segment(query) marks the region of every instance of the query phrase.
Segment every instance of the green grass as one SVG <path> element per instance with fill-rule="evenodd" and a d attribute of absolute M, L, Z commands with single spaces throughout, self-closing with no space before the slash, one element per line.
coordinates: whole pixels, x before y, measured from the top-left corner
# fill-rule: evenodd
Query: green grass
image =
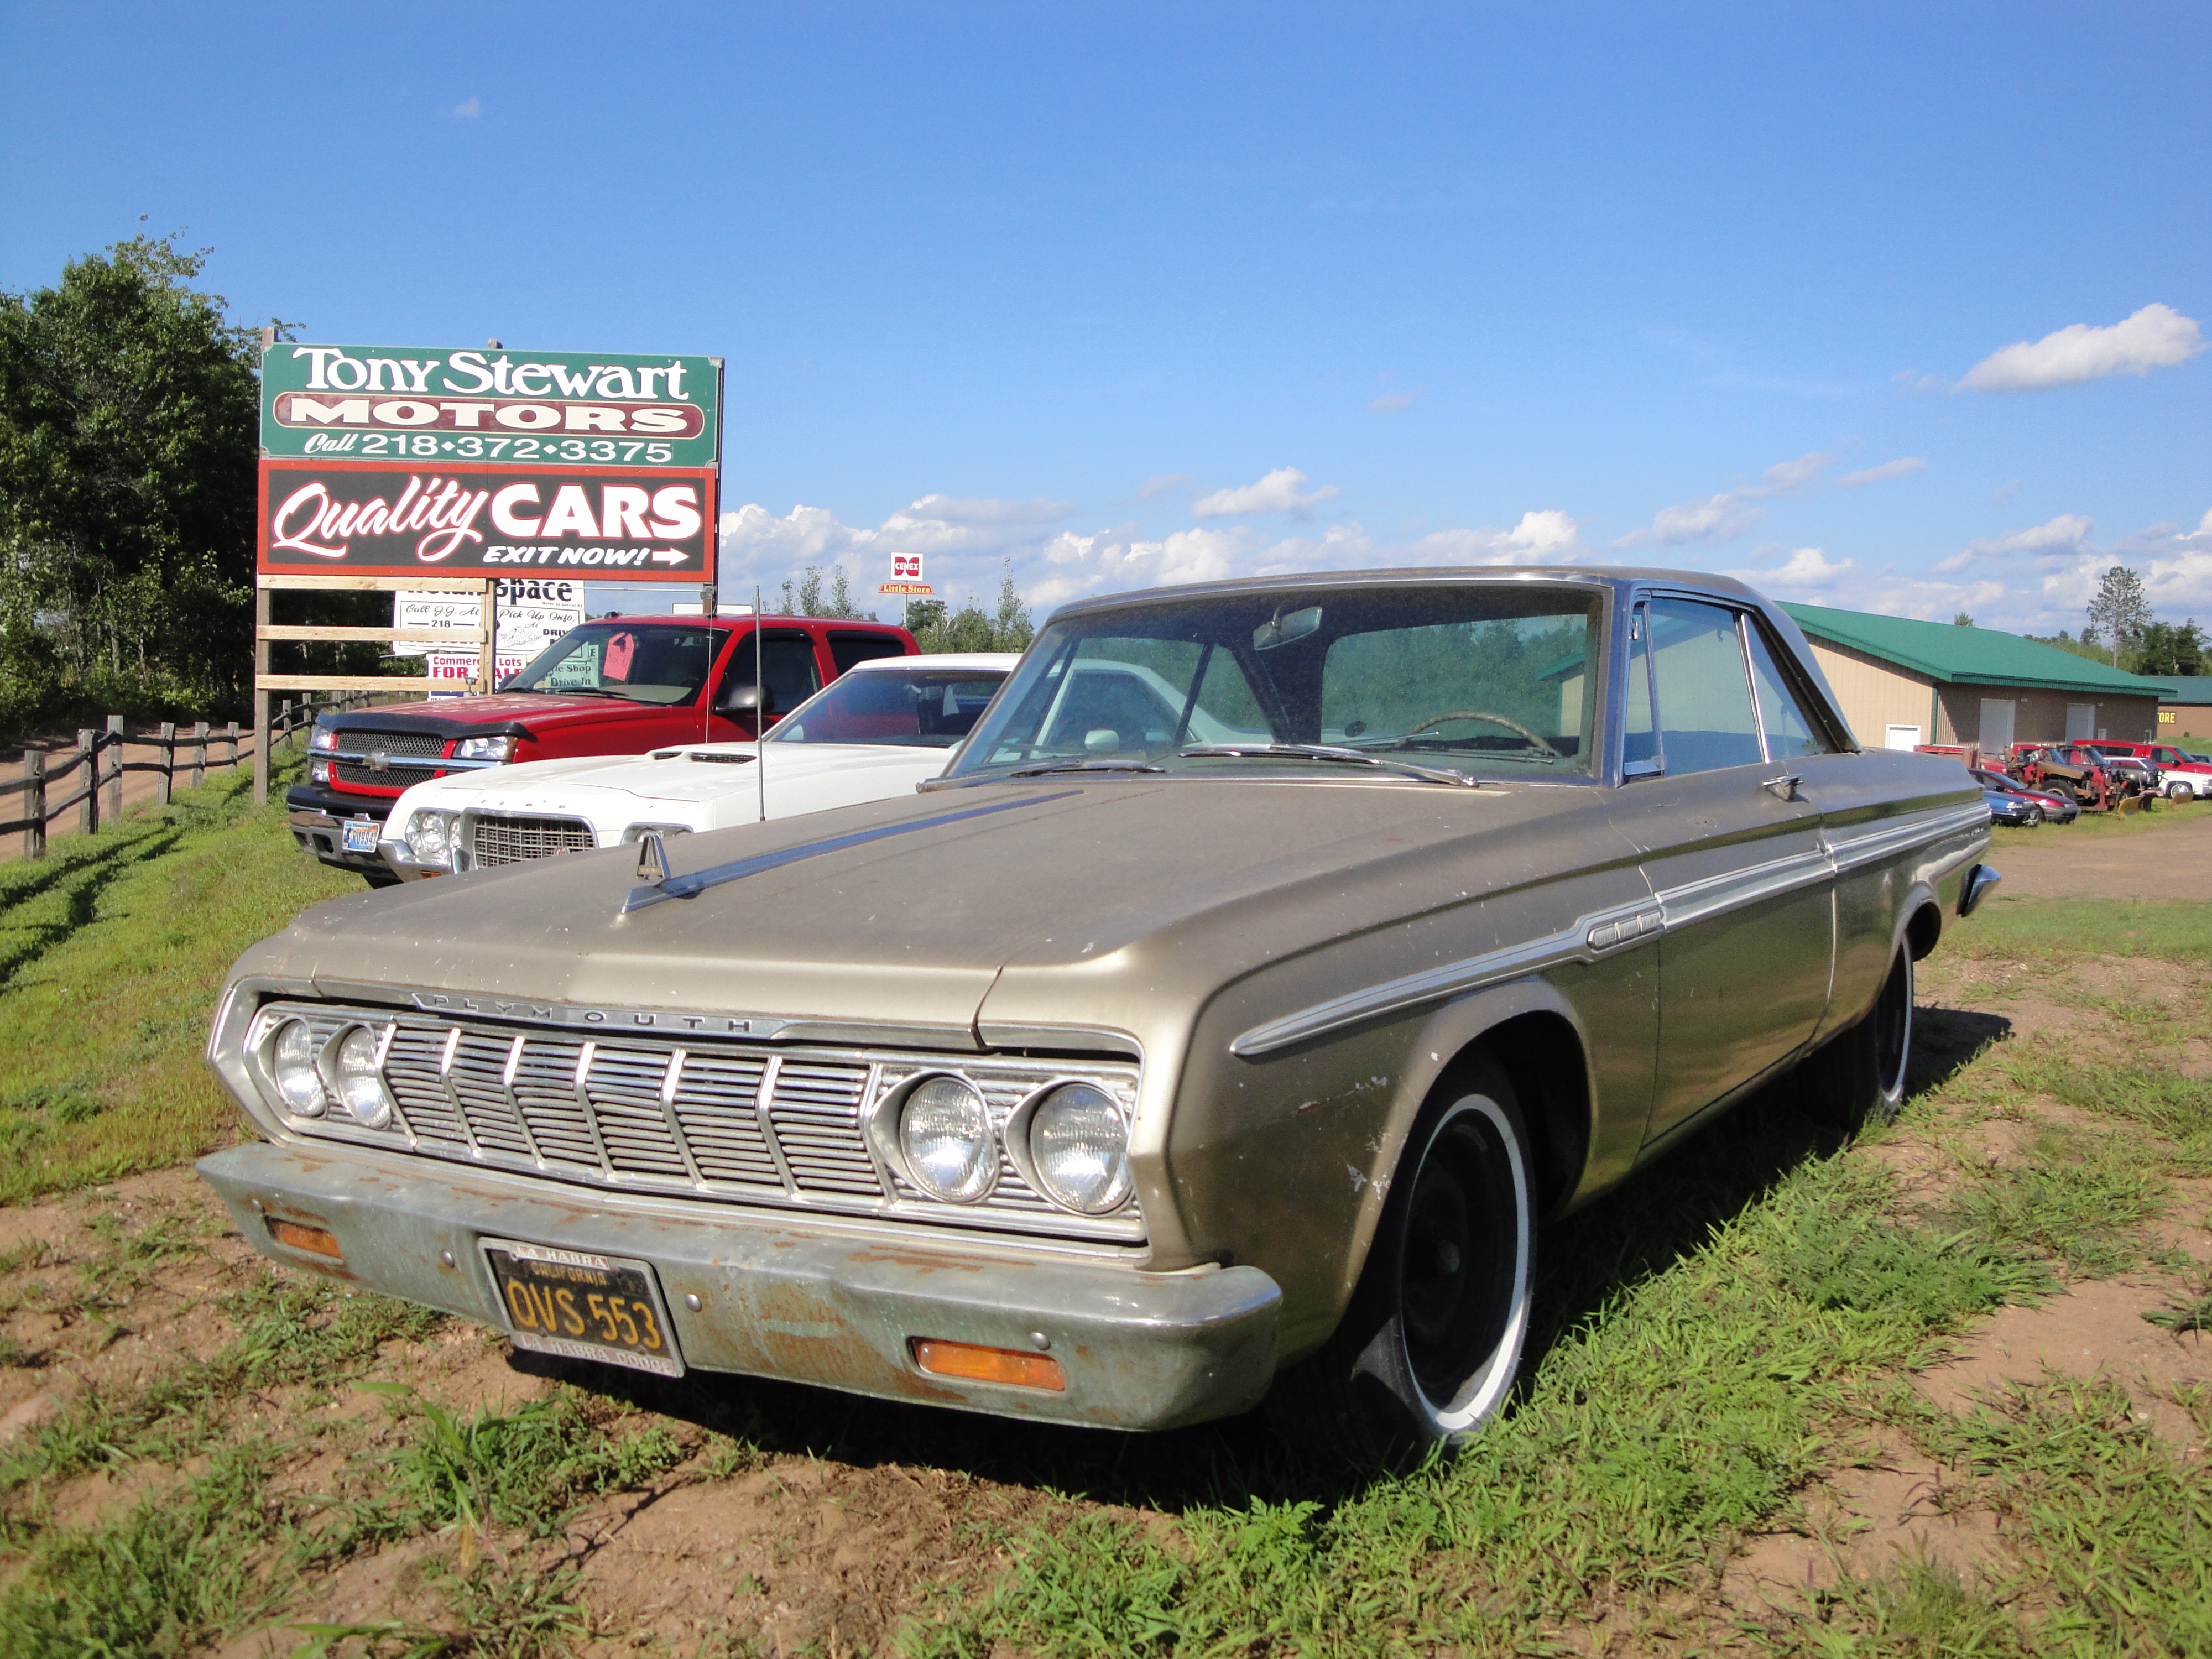
<path fill-rule="evenodd" d="M 2040 964 L 2058 957 L 2102 956 L 2154 958 L 2197 966 L 2212 964 L 2212 902 L 2176 900 L 2157 901 L 2047 898 L 2025 899 L 1998 896 L 1980 908 L 1968 923 L 1947 931 L 1942 948 L 1945 955 L 1971 961 L 1995 959 Z"/>
<path fill-rule="evenodd" d="M 230 964 L 250 943 L 282 929 L 309 902 L 362 889 L 360 878 L 325 868 L 296 850 L 286 826 L 280 792 L 299 765 L 280 756 L 270 807 L 253 810 L 250 772 L 228 774 L 95 835 L 58 840 L 47 859 L 0 866 L 0 1205 L 178 1163 L 210 1147 L 230 1133 L 236 1114 L 201 1060 L 215 999 Z"/>
<path fill-rule="evenodd" d="M 1999 848 L 2013 846 L 2047 846 L 2058 836 L 2075 841 L 2150 834 L 2192 823 L 2212 814 L 2212 805 L 2200 800 L 2179 806 L 2160 798 L 2149 811 L 2130 813 L 2083 811 L 2071 824 L 2046 823 L 2032 829 L 1993 824 L 1993 845 Z"/>

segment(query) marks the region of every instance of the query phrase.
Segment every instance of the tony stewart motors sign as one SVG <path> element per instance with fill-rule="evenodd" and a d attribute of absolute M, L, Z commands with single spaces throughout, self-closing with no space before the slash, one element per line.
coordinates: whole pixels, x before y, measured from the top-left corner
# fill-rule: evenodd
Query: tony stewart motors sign
<path fill-rule="evenodd" d="M 261 466 L 259 568 L 270 574 L 331 571 L 373 575 L 437 574 L 471 577 L 544 575 L 696 583 L 712 579 L 716 477 L 713 468 L 515 467 L 488 463 L 264 459 Z"/>
<path fill-rule="evenodd" d="M 455 349 L 280 343 L 264 352 L 261 448 L 266 457 L 697 468 L 719 463 L 720 363 L 705 356 Z"/>

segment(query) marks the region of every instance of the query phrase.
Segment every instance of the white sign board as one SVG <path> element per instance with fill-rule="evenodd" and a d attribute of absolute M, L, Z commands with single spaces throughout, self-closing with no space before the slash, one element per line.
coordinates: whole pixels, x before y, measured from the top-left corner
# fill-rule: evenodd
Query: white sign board
<path fill-rule="evenodd" d="M 452 680 L 458 690 L 467 690 L 478 672 L 479 659 L 475 652 L 460 653 L 432 650 L 425 654 L 425 677 L 435 680 Z M 496 655 L 495 682 L 501 682 L 520 672 L 532 658 L 525 654 L 511 653 L 502 649 Z"/>
<path fill-rule="evenodd" d="M 583 584 L 575 581 L 517 580 L 499 581 L 496 591 L 496 652 L 501 678 L 517 671 L 546 647 L 585 621 Z M 403 629 L 475 629 L 481 625 L 480 600 L 476 595 L 417 592 L 395 593 L 393 627 Z M 462 653 L 432 651 L 430 660 L 459 659 Z M 413 654 L 422 647 L 401 644 L 391 647 L 395 653 Z M 446 678 L 434 665 L 427 671 L 430 678 Z M 472 652 L 465 654 L 472 665 L 477 659 Z"/>

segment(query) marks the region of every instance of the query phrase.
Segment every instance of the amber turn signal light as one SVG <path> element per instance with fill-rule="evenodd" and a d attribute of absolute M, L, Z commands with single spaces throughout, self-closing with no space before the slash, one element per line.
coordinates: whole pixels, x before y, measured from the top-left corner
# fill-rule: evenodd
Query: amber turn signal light
<path fill-rule="evenodd" d="M 277 1243 L 296 1249 L 343 1261 L 343 1252 L 333 1234 L 327 1230 L 270 1217 L 266 1223 L 269 1234 Z"/>
<path fill-rule="evenodd" d="M 1065 1374 L 1058 1361 L 1045 1354 L 992 1347 L 941 1340 L 915 1338 L 909 1344 L 917 1367 L 924 1372 L 963 1379 L 1060 1392 L 1065 1390 Z"/>

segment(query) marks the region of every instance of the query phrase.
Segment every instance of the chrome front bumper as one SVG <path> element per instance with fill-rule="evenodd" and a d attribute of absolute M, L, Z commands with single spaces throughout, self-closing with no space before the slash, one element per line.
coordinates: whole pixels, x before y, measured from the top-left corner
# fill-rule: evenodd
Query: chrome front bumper
<path fill-rule="evenodd" d="M 503 1179 L 334 1150 L 255 1143 L 210 1155 L 197 1168 L 228 1205 L 243 1237 L 270 1257 L 507 1330 L 510 1324 L 478 1243 L 483 1238 L 512 1239 L 650 1262 L 660 1281 L 679 1352 L 690 1369 L 754 1375 L 981 1412 L 1124 1429 L 1164 1429 L 1237 1413 L 1259 1402 L 1274 1373 L 1280 1290 L 1265 1273 L 1248 1266 L 1163 1273 L 949 1239 L 831 1231 L 736 1207 L 700 1220 L 548 1182 Z M 911 1352 L 916 1338 L 1036 1352 L 1041 1335 L 1066 1376 L 1064 1392 L 965 1381 L 920 1371 Z M 340 1263 L 277 1243 L 267 1225 L 271 1217 L 328 1230 L 343 1255 Z"/>

